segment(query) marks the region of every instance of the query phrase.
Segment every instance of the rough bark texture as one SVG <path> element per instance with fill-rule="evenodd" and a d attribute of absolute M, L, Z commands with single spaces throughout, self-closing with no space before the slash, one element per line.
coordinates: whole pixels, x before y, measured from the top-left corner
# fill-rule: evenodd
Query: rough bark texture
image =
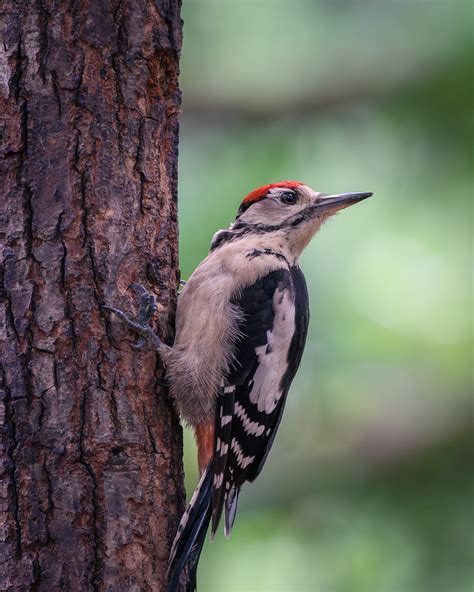
<path fill-rule="evenodd" d="M 178 64 L 181 41 L 180 1 L 176 0 L 58 1 L 17 2 L 3 1 L 0 48 L 1 189 L 0 194 L 2 257 L 0 304 L 1 325 L 0 426 L 0 590 L 162 590 L 169 549 L 183 501 L 181 429 L 162 381 L 161 367 L 154 353 L 135 353 L 126 342 L 132 338 L 99 305 L 106 302 L 130 310 L 134 302 L 126 286 L 141 281 L 159 296 L 160 310 L 156 327 L 165 341 L 171 340 L 177 281 L 177 152 L 179 104 Z"/>

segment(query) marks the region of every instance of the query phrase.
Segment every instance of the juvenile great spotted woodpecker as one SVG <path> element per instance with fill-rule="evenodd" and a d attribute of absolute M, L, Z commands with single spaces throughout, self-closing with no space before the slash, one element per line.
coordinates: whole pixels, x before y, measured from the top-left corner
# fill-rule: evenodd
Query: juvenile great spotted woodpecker
<path fill-rule="evenodd" d="M 194 429 L 198 450 L 198 461 L 201 479 L 181 520 L 170 554 L 167 592 L 183 589 L 192 592 L 196 589 L 197 565 L 209 524 L 214 537 L 223 513 L 225 536 L 230 535 L 236 512 L 239 493 L 244 483 L 254 481 L 261 471 L 273 443 L 283 412 L 288 391 L 300 363 L 305 343 L 309 318 L 308 292 L 299 261 L 301 253 L 325 221 L 339 211 L 371 196 L 369 192 L 326 196 L 297 181 L 282 181 L 256 189 L 245 197 L 232 224 L 214 235 L 209 254 L 189 278 L 178 298 L 175 341 L 172 347 L 165 345 L 147 324 L 155 309 L 155 298 L 139 285 L 133 286 L 141 297 L 139 320 L 135 321 L 116 308 L 106 307 L 117 314 L 139 337 L 138 346 L 149 345 L 157 350 L 163 362 L 176 408 L 184 422 Z"/>

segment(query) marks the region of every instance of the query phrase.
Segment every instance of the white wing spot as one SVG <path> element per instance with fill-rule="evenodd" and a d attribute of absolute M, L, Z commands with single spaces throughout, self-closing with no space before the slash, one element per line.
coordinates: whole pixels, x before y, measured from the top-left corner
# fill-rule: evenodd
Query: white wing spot
<path fill-rule="evenodd" d="M 221 427 L 225 426 L 227 424 L 232 420 L 232 416 L 230 415 L 226 415 L 221 417 Z"/>
<path fill-rule="evenodd" d="M 245 410 L 240 404 L 241 403 L 236 402 L 234 406 L 234 414 L 241 419 L 243 427 L 245 432 L 257 436 L 261 436 L 265 430 L 265 426 L 255 421 L 251 421 L 247 414 Z"/>
<path fill-rule="evenodd" d="M 244 469 L 253 462 L 255 456 L 245 456 L 240 446 L 234 437 L 231 442 L 231 448 L 234 452 L 236 456 L 237 462 L 240 467 Z"/>
<path fill-rule="evenodd" d="M 273 302 L 278 304 L 275 308 L 275 317 L 272 330 L 267 332 L 267 344 L 255 348 L 259 364 L 253 377 L 254 384 L 249 396 L 252 403 L 257 404 L 258 411 L 270 413 L 275 409 L 282 394 L 280 388 L 281 380 L 287 367 L 287 360 L 288 352 L 295 329 L 294 319 L 295 315 L 295 309 L 293 300 L 289 291 L 285 289 L 275 291 Z"/>

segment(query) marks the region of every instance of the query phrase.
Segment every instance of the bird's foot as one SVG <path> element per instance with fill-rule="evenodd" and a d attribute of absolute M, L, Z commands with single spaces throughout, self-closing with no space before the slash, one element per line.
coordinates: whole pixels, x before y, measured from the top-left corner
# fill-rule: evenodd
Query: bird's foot
<path fill-rule="evenodd" d="M 159 352 L 169 349 L 154 332 L 149 325 L 149 323 L 157 309 L 156 296 L 150 293 L 140 284 L 132 284 L 129 286 L 140 298 L 139 311 L 138 320 L 131 320 L 122 310 L 106 305 L 102 305 L 103 308 L 112 312 L 117 315 L 130 330 L 138 334 L 138 339 L 130 345 L 135 349 L 141 349 L 146 345 Z"/>

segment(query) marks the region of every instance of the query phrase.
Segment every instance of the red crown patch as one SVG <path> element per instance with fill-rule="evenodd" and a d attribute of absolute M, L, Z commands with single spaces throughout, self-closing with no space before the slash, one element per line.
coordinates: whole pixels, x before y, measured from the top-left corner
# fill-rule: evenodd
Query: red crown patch
<path fill-rule="evenodd" d="M 296 181 L 290 181 L 285 181 L 269 184 L 256 189 L 251 192 L 244 198 L 242 203 L 246 205 L 250 205 L 250 204 L 258 201 L 265 197 L 270 189 L 275 188 L 291 188 L 299 186 L 304 185 L 304 183 Z"/>

